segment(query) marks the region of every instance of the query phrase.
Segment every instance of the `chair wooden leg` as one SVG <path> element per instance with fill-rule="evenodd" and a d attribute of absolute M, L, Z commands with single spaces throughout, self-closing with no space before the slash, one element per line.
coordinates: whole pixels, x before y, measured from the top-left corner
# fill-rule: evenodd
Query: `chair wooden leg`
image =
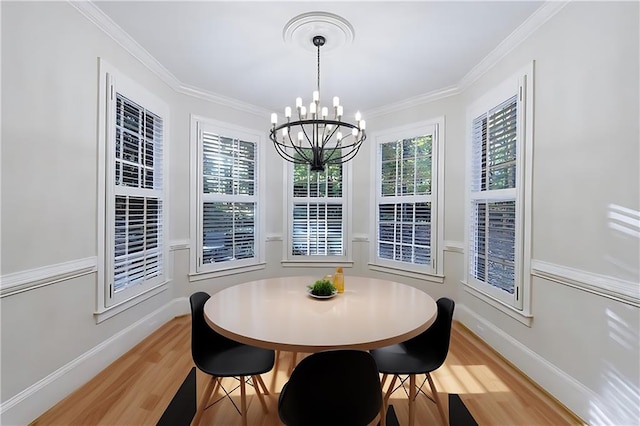
<path fill-rule="evenodd" d="M 241 401 L 241 410 L 242 422 L 243 426 L 248 426 L 247 417 L 246 394 L 246 389 L 245 376 L 240 376 Z"/>
<path fill-rule="evenodd" d="M 288 371 L 288 375 L 292 375 L 291 374 L 297 363 L 297 352 L 292 352 L 291 354 L 292 358 L 290 363 Z"/>
<path fill-rule="evenodd" d="M 440 416 L 442 420 L 443 426 L 448 426 L 449 424 L 447 419 L 437 391 L 434 383 L 429 373 L 427 373 L 426 376 L 430 385 L 432 393 L 432 395 L 434 399 L 439 412 Z"/>
<path fill-rule="evenodd" d="M 388 402 L 390 397 L 393 392 L 393 388 L 398 377 L 397 375 L 394 375 L 387 391 L 385 394 L 383 401 L 383 404 L 385 407 L 388 406 Z M 386 407 L 385 410 L 386 412 Z"/>
<path fill-rule="evenodd" d="M 215 384 L 218 383 L 218 378 L 212 375 L 201 398 L 201 401 L 197 408 L 197 410 L 193 420 L 191 424 L 195 426 L 199 425 L 199 423 L 207 403 L 210 399 Z"/>
<path fill-rule="evenodd" d="M 387 379 L 388 374 L 384 373 L 381 380 L 381 387 L 384 388 L 385 383 Z"/>
<path fill-rule="evenodd" d="M 263 396 L 260 390 L 259 385 L 257 378 L 259 376 L 253 375 L 252 378 L 256 395 L 258 398 L 263 408 L 264 413 L 267 414 L 268 412 L 267 406 Z"/>
<path fill-rule="evenodd" d="M 255 376 L 258 382 L 262 389 L 264 395 L 270 395 L 269 391 L 265 384 L 260 375 L 256 375 L 258 376 Z"/>
<path fill-rule="evenodd" d="M 409 378 L 410 385 L 409 400 L 409 426 L 415 426 L 415 411 L 416 387 L 416 379 L 413 373 Z"/>

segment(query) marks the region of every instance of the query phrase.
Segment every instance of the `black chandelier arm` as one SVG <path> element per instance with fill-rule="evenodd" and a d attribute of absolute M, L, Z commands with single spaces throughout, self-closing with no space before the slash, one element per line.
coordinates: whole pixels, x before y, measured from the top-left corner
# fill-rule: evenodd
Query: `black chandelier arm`
<path fill-rule="evenodd" d="M 280 156 L 284 159 L 291 162 L 298 164 L 304 164 L 310 162 L 311 158 L 308 157 L 306 153 L 302 148 L 295 145 L 289 134 L 289 140 L 290 144 L 285 144 L 283 138 L 283 142 L 278 141 L 276 132 L 272 129 L 270 133 L 270 138 L 274 144 Z M 289 148 L 293 148 L 302 158 L 297 158 L 293 155 L 289 153 Z"/>

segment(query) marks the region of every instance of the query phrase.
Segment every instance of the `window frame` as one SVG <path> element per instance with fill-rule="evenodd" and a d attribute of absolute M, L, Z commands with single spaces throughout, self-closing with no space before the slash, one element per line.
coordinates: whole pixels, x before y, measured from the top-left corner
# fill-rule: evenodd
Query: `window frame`
<path fill-rule="evenodd" d="M 285 231 L 285 242 L 283 246 L 283 259 L 281 263 L 283 267 L 296 267 L 349 266 L 353 265 L 352 254 L 352 195 L 352 160 L 342 164 L 342 197 L 317 197 L 319 199 L 333 200 L 340 199 L 342 206 L 342 230 L 343 255 L 339 256 L 331 255 L 293 255 L 293 208 L 296 201 L 299 197 L 294 197 L 293 193 L 294 175 L 294 164 L 287 161 L 284 170 L 285 194 L 284 201 L 286 214 L 283 223 Z M 316 197 L 302 197 L 310 200 Z"/>
<path fill-rule="evenodd" d="M 99 59 L 98 128 L 98 267 L 97 291 L 95 319 L 99 323 L 167 289 L 170 280 L 169 255 L 169 192 L 168 188 L 169 164 L 169 137 L 170 109 L 164 101 L 118 70 L 102 58 Z M 115 179 L 115 111 L 117 93 L 162 119 L 162 139 L 161 190 L 152 190 L 157 194 L 162 206 L 158 246 L 160 254 L 159 274 L 151 280 L 145 280 L 132 285 L 119 292 L 113 291 L 114 279 L 115 234 L 115 197 L 124 193 L 116 190 Z M 140 194 L 146 190 L 134 188 L 133 190 L 123 190 L 128 194 Z"/>
<path fill-rule="evenodd" d="M 466 128 L 466 138 L 465 209 L 465 237 L 464 284 L 467 291 L 527 325 L 531 323 L 530 297 L 531 281 L 530 267 L 531 263 L 531 219 L 533 151 L 533 128 L 534 64 L 531 62 L 471 103 L 467 109 Z M 515 200 L 515 232 L 514 291 L 513 296 L 473 277 L 471 263 L 472 252 L 470 249 L 472 204 L 476 199 L 491 201 Z M 486 191 L 487 196 L 482 196 L 481 191 L 472 191 L 473 169 L 473 141 L 472 132 L 474 120 L 513 97 L 517 98 L 516 163 L 516 188 L 491 190 L 492 194 Z"/>
<path fill-rule="evenodd" d="M 262 134 L 254 130 L 215 120 L 207 117 L 191 114 L 190 138 L 191 158 L 190 170 L 191 174 L 190 197 L 190 264 L 189 281 L 195 281 L 251 271 L 265 268 L 264 251 L 264 234 L 265 220 L 264 187 L 265 177 L 262 144 Z M 255 256 L 247 259 L 235 260 L 219 263 L 203 264 L 201 260 L 203 256 L 203 203 L 208 202 L 241 202 L 244 196 L 240 195 L 203 195 L 203 151 L 202 146 L 203 132 L 210 132 L 226 138 L 237 139 L 255 144 L 256 150 L 256 166 L 254 196 L 247 196 L 250 202 L 256 202 L 254 240 Z"/>
<path fill-rule="evenodd" d="M 372 191 L 372 206 L 370 214 L 370 234 L 373 238 L 369 246 L 370 269 L 381 272 L 385 272 L 403 276 L 427 280 L 439 283 L 444 283 L 444 244 L 443 237 L 444 193 L 443 188 L 444 176 L 443 159 L 444 151 L 443 147 L 444 139 L 444 116 L 380 131 L 373 134 L 373 143 L 371 151 L 372 160 L 371 181 L 376 184 Z M 381 144 L 406 139 L 410 139 L 422 136 L 432 134 L 431 175 L 431 260 L 430 265 L 410 263 L 382 258 L 378 256 L 379 207 L 384 198 L 382 194 Z M 396 204 L 402 204 L 403 197 L 410 203 L 419 200 L 421 195 L 399 195 L 392 197 L 398 200 Z"/>

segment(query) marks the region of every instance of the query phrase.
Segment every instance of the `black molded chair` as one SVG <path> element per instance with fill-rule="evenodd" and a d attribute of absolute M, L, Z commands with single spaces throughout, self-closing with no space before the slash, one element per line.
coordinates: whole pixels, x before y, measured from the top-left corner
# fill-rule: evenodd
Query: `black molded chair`
<path fill-rule="evenodd" d="M 439 368 L 444 362 L 447 356 L 449 347 L 453 314 L 455 302 L 448 298 L 442 298 L 437 301 L 438 312 L 436 320 L 427 330 L 415 337 L 402 343 L 369 351 L 378 365 L 379 372 L 384 374 L 381 382 L 385 382 L 388 374 L 394 375 L 384 398 L 384 404 L 385 410 L 392 393 L 403 385 L 407 378 L 401 379 L 401 385 L 394 389 L 395 382 L 400 375 L 407 376 L 410 384 L 409 395 L 409 424 L 413 425 L 415 421 L 415 408 L 414 403 L 418 392 L 422 392 L 435 402 L 444 425 L 448 423 L 434 383 L 429 373 Z M 415 379 L 416 374 L 425 374 L 426 378 L 420 386 L 416 386 Z M 432 395 L 430 398 L 421 388 L 427 380 L 431 388 Z"/>
<path fill-rule="evenodd" d="M 251 376 L 255 390 L 265 412 L 269 412 L 259 387 L 261 387 L 265 395 L 270 394 L 260 376 L 273 368 L 275 361 L 275 355 L 274 351 L 243 344 L 227 338 L 214 331 L 206 322 L 204 315 L 204 306 L 210 295 L 203 292 L 198 292 L 191 295 L 190 300 L 192 315 L 192 326 L 191 347 L 192 357 L 196 366 L 205 373 L 212 376 L 202 397 L 192 424 L 198 425 L 205 408 L 215 390 L 221 385 L 220 378 L 229 377 L 238 377 L 241 394 L 241 408 L 240 413 L 243 419 L 243 424 L 247 425 L 246 408 L 245 376 Z"/>
<path fill-rule="evenodd" d="M 301 360 L 292 372 L 290 378 L 281 391 L 278 404 L 278 411 L 281 422 L 289 426 L 323 426 L 330 425 L 359 426 L 369 424 L 377 418 L 382 409 L 382 390 L 378 370 L 374 360 L 368 352 L 356 350 L 331 350 L 312 354 Z"/>

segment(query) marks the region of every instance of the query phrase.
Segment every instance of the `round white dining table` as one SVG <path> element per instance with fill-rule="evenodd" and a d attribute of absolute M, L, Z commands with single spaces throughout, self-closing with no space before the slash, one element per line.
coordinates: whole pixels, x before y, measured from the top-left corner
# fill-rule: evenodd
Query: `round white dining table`
<path fill-rule="evenodd" d="M 437 306 L 433 298 L 423 291 L 414 287 L 387 280 L 353 276 L 345 276 L 345 291 L 329 299 L 317 299 L 308 294 L 307 286 L 312 284 L 319 278 L 307 276 L 295 276 L 264 279 L 231 286 L 213 294 L 205 304 L 204 311 L 206 321 L 215 331 L 233 340 L 263 348 L 299 352 L 314 352 L 331 349 L 357 349 L 368 350 L 402 342 L 422 333 L 434 322 L 437 314 Z"/>

